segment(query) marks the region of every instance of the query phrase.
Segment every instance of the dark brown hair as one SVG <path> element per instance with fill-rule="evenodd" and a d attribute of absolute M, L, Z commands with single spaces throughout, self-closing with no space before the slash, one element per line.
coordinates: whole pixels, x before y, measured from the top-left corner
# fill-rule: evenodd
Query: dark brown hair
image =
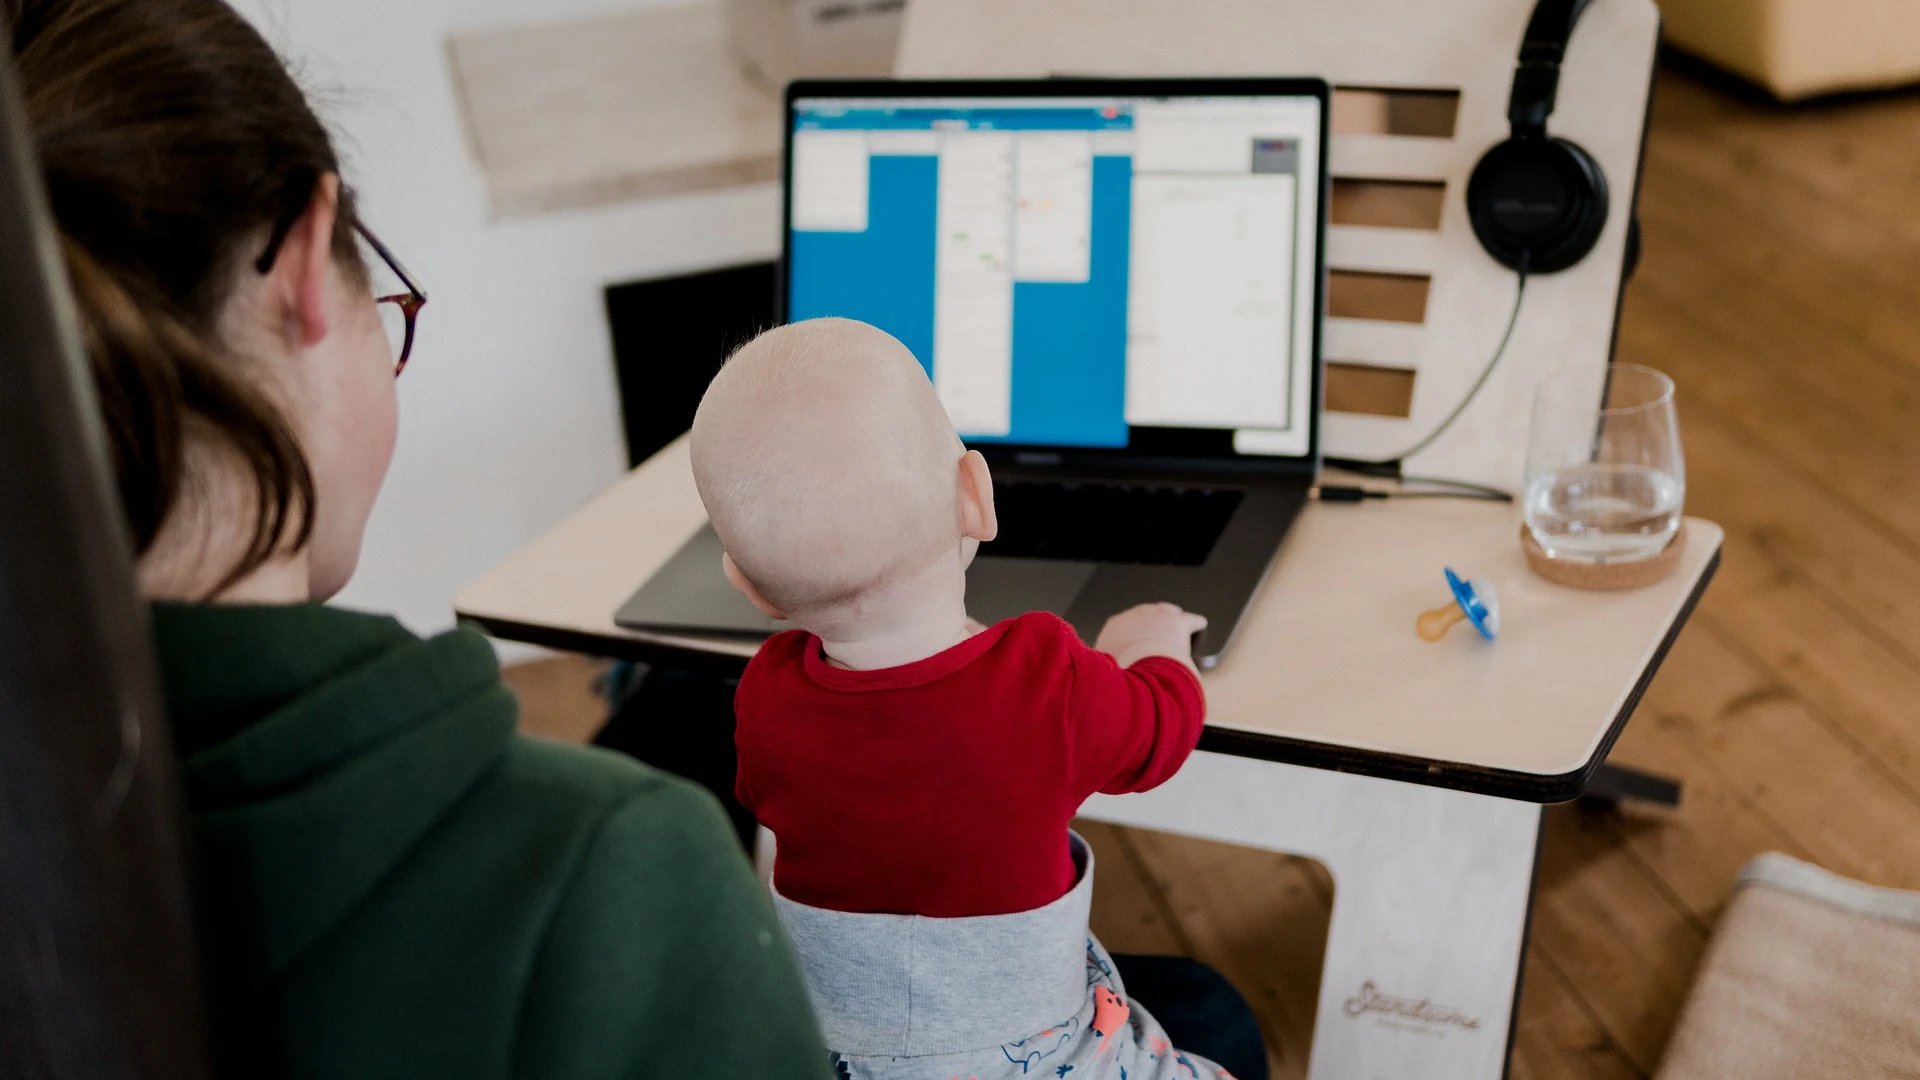
<path fill-rule="evenodd" d="M 210 439 L 232 453 L 249 474 L 257 512 L 249 544 L 216 593 L 288 548 L 304 547 L 312 528 L 314 480 L 295 432 L 267 392 L 220 346 L 216 324 L 234 281 L 308 207 L 321 176 L 339 171 L 330 137 L 283 64 L 257 32 L 221 0 L 0 0 L 0 28 L 9 29 L 32 138 L 43 168 L 77 302 L 125 513 L 137 551 L 146 553 L 181 497 L 188 439 Z M 352 231 L 351 196 L 343 190 L 332 245 L 341 262 L 363 275 Z"/>

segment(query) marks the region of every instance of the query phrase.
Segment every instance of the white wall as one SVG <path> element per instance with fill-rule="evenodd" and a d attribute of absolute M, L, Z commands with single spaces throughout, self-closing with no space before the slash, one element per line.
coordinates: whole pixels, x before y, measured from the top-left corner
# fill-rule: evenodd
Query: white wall
<path fill-rule="evenodd" d="M 418 631 L 447 627 L 457 590 L 616 480 L 625 462 L 602 288 L 609 283 L 771 257 L 778 246 L 778 197 L 770 185 L 497 223 L 488 221 L 484 182 L 463 130 L 444 45 L 450 32 L 529 21 L 586 16 L 645 5 L 640 0 L 232 0 L 287 57 L 339 139 L 348 181 L 361 192 L 364 217 L 430 292 L 412 362 L 400 382 L 401 434 L 396 460 L 373 518 L 360 571 L 339 602 L 394 613 Z"/>

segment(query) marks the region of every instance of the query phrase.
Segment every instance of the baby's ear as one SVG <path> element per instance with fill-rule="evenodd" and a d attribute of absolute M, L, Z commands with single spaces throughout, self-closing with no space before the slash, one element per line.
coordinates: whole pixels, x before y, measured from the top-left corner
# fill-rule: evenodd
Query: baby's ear
<path fill-rule="evenodd" d="M 729 554 L 723 553 L 723 571 L 729 583 L 747 599 L 759 611 L 770 618 L 783 621 L 789 618 L 764 597 L 757 588 L 740 570 Z"/>
<path fill-rule="evenodd" d="M 998 530 L 991 473 L 984 457 L 977 451 L 968 450 L 959 460 L 957 490 L 957 516 L 962 537 L 984 542 L 992 541 L 997 535 Z"/>

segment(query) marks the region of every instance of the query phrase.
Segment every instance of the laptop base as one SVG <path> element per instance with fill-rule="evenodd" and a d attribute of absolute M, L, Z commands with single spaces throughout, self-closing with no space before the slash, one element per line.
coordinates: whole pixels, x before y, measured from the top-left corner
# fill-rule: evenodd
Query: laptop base
<path fill-rule="evenodd" d="M 1208 617 L 1209 625 L 1195 640 L 1194 657 L 1202 667 L 1211 667 L 1225 649 L 1291 525 L 1305 503 L 1310 489 L 1305 480 L 1252 486 L 1202 566 L 1139 565 L 981 555 L 968 572 L 968 610 L 974 618 L 987 625 L 1030 611 L 1047 610 L 1063 617 L 1091 644 L 1108 618 L 1138 603 L 1164 601 Z M 711 526 L 704 526 L 620 608 L 615 624 L 635 630 L 764 638 L 792 626 L 761 614 L 725 580 L 721 562 L 722 546 Z"/>

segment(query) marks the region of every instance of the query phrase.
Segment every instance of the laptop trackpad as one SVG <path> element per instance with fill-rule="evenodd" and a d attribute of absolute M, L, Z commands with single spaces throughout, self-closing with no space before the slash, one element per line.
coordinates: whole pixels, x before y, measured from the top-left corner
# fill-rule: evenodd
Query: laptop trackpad
<path fill-rule="evenodd" d="M 981 623 L 990 626 L 1004 619 L 1035 610 L 1049 611 L 1064 618 L 1078 595 L 1097 569 L 1095 563 L 1044 559 L 980 556 L 968 570 L 966 601 L 969 615 Z"/>

